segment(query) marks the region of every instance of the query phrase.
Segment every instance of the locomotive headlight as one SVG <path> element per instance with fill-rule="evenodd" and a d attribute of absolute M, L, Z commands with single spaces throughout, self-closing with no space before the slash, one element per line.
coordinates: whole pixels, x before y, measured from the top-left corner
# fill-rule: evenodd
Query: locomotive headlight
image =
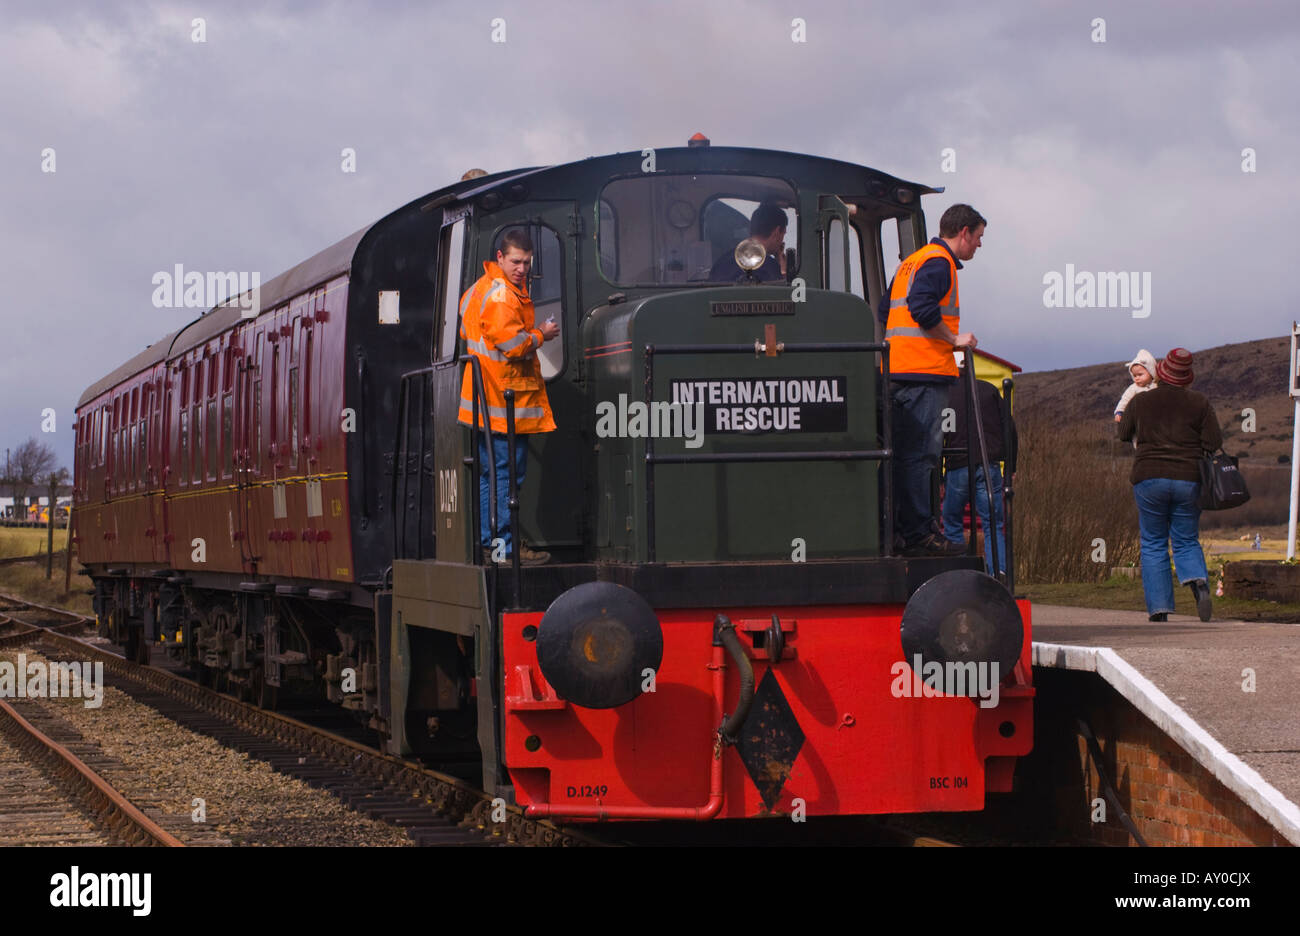
<path fill-rule="evenodd" d="M 734 257 L 739 267 L 748 272 L 756 271 L 766 261 L 767 251 L 763 244 L 755 238 L 747 238 L 738 244 L 734 252 Z"/>
<path fill-rule="evenodd" d="M 538 662 L 544 677 L 561 699 L 585 708 L 606 709 L 626 704 L 639 696 L 648 671 L 658 671 L 663 659 L 663 632 L 651 606 L 633 590 L 610 582 L 587 582 L 562 593 L 544 613 L 536 639 Z"/>

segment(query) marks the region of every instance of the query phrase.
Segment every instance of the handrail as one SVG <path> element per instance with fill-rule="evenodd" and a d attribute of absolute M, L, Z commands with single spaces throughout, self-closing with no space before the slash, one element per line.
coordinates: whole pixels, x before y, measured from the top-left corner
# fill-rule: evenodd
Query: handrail
<path fill-rule="evenodd" d="M 989 494 L 989 527 L 985 534 L 992 537 L 990 544 L 993 577 L 999 578 L 1005 573 L 1004 583 L 1010 591 L 1014 591 L 1014 548 L 1010 509 L 1010 500 L 1013 495 L 1009 478 L 1015 469 L 1016 454 L 1012 445 L 1010 404 L 1014 383 L 1009 377 L 1003 380 L 1003 394 L 999 414 L 1003 429 L 1004 461 L 1008 467 L 1002 483 L 1004 536 L 1006 540 L 1006 556 L 1001 556 L 998 544 L 996 515 L 991 491 L 990 468 L 981 412 L 977 404 L 978 379 L 974 377 L 973 370 L 967 366 L 968 376 L 958 377 L 967 383 L 967 414 L 964 446 L 945 447 L 942 454 L 947 457 L 964 453 L 970 479 L 968 505 L 972 522 L 970 539 L 967 544 L 969 556 L 976 555 L 975 523 L 980 519 L 977 507 L 976 480 L 971 470 L 973 448 L 970 427 L 975 426 L 986 490 Z"/>
<path fill-rule="evenodd" d="M 472 422 L 471 429 L 473 476 L 476 485 L 480 483 L 479 433 L 485 430 L 490 439 L 490 412 L 488 408 L 482 378 L 481 363 L 477 355 L 469 355 L 466 360 L 471 370 Z M 495 458 L 491 457 L 492 476 L 489 485 L 489 529 L 492 534 L 496 532 L 498 515 L 496 493 L 496 473 Z M 473 504 L 473 538 L 477 547 L 481 523 L 479 498 L 476 491 L 471 500 Z M 481 547 L 473 550 L 472 563 L 482 565 Z M 484 416 L 484 430 L 479 429 L 480 401 L 482 401 L 482 412 Z M 494 456 L 493 452 L 489 451 L 489 456 Z"/>
<path fill-rule="evenodd" d="M 521 546 L 518 518 L 519 503 L 515 451 L 515 390 L 506 388 L 505 392 L 508 460 L 507 468 L 508 480 L 508 503 L 512 540 L 511 559 L 513 576 L 512 585 L 513 609 L 521 608 L 520 556 Z"/>
<path fill-rule="evenodd" d="M 409 490 L 409 482 L 407 466 L 410 453 L 410 438 L 409 425 L 411 401 L 410 381 L 423 376 L 431 375 L 435 368 L 431 366 L 403 373 L 399 377 L 399 395 L 397 411 L 396 437 L 393 448 L 393 476 L 390 494 L 390 500 L 393 517 L 393 556 L 400 558 L 405 558 L 406 538 L 403 506 Z M 423 413 L 421 413 L 420 444 L 420 461 L 417 476 L 423 467 L 424 434 Z M 421 490 L 421 503 L 417 526 L 422 535 L 423 499 Z M 421 392 L 421 406 L 428 402 L 428 393 Z M 398 497 L 398 476 L 400 472 L 401 478 L 401 498 Z M 421 559 L 423 542 L 421 538 L 418 544 Z"/>
<path fill-rule="evenodd" d="M 1007 557 L 1006 580 L 1008 590 L 1014 595 L 1015 585 L 1014 533 L 1013 516 L 1014 478 L 1018 460 L 1018 448 L 1015 437 L 1011 430 L 1012 422 L 1012 400 L 1014 389 L 1014 382 L 1012 378 L 1004 378 L 1002 383 L 1003 395 L 1001 412 L 1005 453 L 1006 471 L 1002 481 L 1004 524 Z"/>

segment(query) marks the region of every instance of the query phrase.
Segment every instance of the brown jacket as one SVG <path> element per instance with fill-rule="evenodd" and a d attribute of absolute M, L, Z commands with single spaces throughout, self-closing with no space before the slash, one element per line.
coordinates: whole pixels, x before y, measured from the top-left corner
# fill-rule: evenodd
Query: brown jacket
<path fill-rule="evenodd" d="M 1196 391 L 1167 384 L 1160 384 L 1150 391 L 1136 395 L 1126 409 L 1118 426 L 1119 438 L 1123 441 L 1137 440 L 1137 451 L 1130 479 L 1133 484 L 1156 478 L 1200 482 L 1199 461 L 1202 451 L 1214 451 L 1222 445 L 1221 430 L 1213 409 L 1204 395 Z"/>

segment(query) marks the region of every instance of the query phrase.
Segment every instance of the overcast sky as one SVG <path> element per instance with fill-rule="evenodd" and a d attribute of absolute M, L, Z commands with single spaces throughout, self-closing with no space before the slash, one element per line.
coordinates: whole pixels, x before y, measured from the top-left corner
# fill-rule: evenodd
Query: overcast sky
<path fill-rule="evenodd" d="M 1198 348 L 1288 333 L 1296 309 L 1297 105 L 1300 17 L 1296 2 L 887 3 L 742 0 L 625 3 L 595 2 L 257 3 L 5 2 L 0 23 L 0 262 L 5 290 L 0 335 L 0 445 L 9 448 L 36 434 L 71 465 L 73 408 L 85 386 L 193 316 L 192 310 L 154 309 L 152 275 L 170 269 L 261 271 L 264 281 L 399 206 L 479 165 L 491 171 L 681 143 L 698 129 L 719 145 L 766 147 L 845 159 L 948 190 L 925 200 L 931 232 L 948 203 L 969 201 L 990 220 L 982 248 L 961 277 L 963 321 L 984 347 L 1032 371 L 1129 358 L 1138 349 Z M 1043 277 L 1075 271 L 1150 273 L 1149 316 L 1135 319 L 1129 308 L 1048 308 Z M 42 409 L 56 410 L 56 433 L 41 435 Z M 343 148 L 356 149 L 356 173 L 340 171 Z M 495 17 L 505 20 L 505 42 L 491 41 Z M 205 19 L 206 42 L 193 42 L 195 17 Z M 1242 172 L 1245 148 L 1254 150 L 1255 172 Z M 42 172 L 47 147 L 54 150 L 55 172 Z M 957 171 L 943 171 L 949 147 Z M 801 18 L 806 42 L 792 39 Z"/>

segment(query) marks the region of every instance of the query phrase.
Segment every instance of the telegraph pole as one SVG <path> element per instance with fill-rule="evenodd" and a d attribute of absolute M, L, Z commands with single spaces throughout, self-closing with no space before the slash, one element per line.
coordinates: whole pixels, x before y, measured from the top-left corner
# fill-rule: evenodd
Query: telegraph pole
<path fill-rule="evenodd" d="M 52 579 L 53 549 L 53 542 L 56 513 L 56 506 L 59 478 L 57 472 L 51 472 L 49 479 L 49 498 L 47 536 L 47 565 L 46 576 L 47 580 Z"/>
<path fill-rule="evenodd" d="M 1300 361 L 1297 356 L 1298 346 L 1297 342 L 1300 337 L 1300 323 L 1293 322 L 1291 333 L 1290 394 L 1295 404 L 1295 419 L 1293 431 L 1293 446 L 1291 460 L 1291 481 L 1287 556 L 1288 560 L 1296 558 L 1297 509 L 1300 496 Z"/>

